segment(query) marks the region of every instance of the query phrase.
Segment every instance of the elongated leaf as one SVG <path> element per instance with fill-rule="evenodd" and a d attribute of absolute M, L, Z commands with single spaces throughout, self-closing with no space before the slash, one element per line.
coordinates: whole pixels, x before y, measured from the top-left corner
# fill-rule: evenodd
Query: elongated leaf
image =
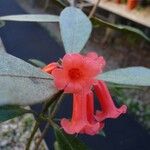
<path fill-rule="evenodd" d="M 16 15 L 2 16 L 1 15 L 0 20 L 5 21 L 19 21 L 23 22 L 21 21 L 34 22 L 59 22 L 59 16 L 54 15 L 42 14 L 31 14 L 25 15 L 27 14 L 22 14 L 20 15 Z"/>
<path fill-rule="evenodd" d="M 67 7 L 61 12 L 60 19 L 60 24 L 61 34 L 65 49 L 66 53 L 75 52 L 80 52 L 82 50 L 86 43 L 91 33 L 92 28 L 91 23 L 87 16 L 79 9 L 72 7 Z"/>
<path fill-rule="evenodd" d="M 118 84 L 132 85 L 139 86 L 150 86 L 150 70 L 149 68 L 141 67 L 129 67 L 127 68 L 119 69 L 111 71 L 106 72 L 98 76 L 97 78 L 102 80 Z"/>
<path fill-rule="evenodd" d="M 0 53 L 0 105 L 15 104 L 26 105 L 44 101 L 54 95 L 57 91 L 55 87 L 51 76 L 41 71 L 41 69 L 35 67 L 27 63 L 20 59 L 6 53 L 2 53 L 1 55 Z"/>
<path fill-rule="evenodd" d="M 132 33 L 143 38 L 149 42 L 150 42 L 150 37 L 149 37 L 145 34 L 144 33 L 144 32 L 139 29 L 137 29 L 137 28 L 125 25 L 118 25 L 107 22 L 99 18 L 95 17 L 93 19 L 92 17 L 92 22 L 98 24 L 102 25 L 102 26 L 111 28 L 117 30 L 124 32 L 131 33 Z"/>
<path fill-rule="evenodd" d="M 28 62 L 33 65 L 37 67 L 43 68 L 46 64 L 43 62 L 39 60 L 35 59 L 29 59 Z"/>
<path fill-rule="evenodd" d="M 8 120 L 22 115 L 26 113 L 29 113 L 30 111 L 18 106 L 14 105 L 3 105 L 5 106 L 0 106 L 0 123 Z"/>
<path fill-rule="evenodd" d="M 56 140 L 57 140 L 59 147 L 61 150 L 88 150 L 88 149 L 84 143 L 83 143 L 77 138 L 73 136 L 66 134 L 62 131 L 59 129 L 55 127 L 54 129 L 55 131 Z"/>

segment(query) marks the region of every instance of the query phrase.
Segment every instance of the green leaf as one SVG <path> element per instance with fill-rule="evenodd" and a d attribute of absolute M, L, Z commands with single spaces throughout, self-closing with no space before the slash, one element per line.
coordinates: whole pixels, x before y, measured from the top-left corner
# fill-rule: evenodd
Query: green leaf
<path fill-rule="evenodd" d="M 43 62 L 39 60 L 35 59 L 29 59 L 28 62 L 36 67 L 44 68 L 43 67 L 47 65 Z"/>
<path fill-rule="evenodd" d="M 63 131 L 56 127 L 54 127 L 56 139 L 61 150 L 88 150 L 88 149 L 85 144 L 81 142 L 78 138 L 75 137 L 64 133 Z"/>
<path fill-rule="evenodd" d="M 23 22 L 21 21 L 34 22 L 59 22 L 59 16 L 54 15 L 42 14 L 35 14 L 37 15 L 33 14 L 31 14 L 25 15 L 27 14 L 23 14 L 19 15 L 16 15 L 2 16 L 1 15 L 0 20 L 5 21 L 19 21 Z"/>
<path fill-rule="evenodd" d="M 88 40 L 91 33 L 92 27 L 90 20 L 88 18 L 80 9 L 72 7 L 67 7 L 61 12 L 60 17 L 60 24 L 61 34 L 64 46 L 66 53 L 76 52 L 77 53 L 81 51 L 85 45 L 87 41 Z"/>
<path fill-rule="evenodd" d="M 111 28 L 117 30 L 124 32 L 131 33 L 143 38 L 147 41 L 150 42 L 150 38 L 145 34 L 144 33 L 144 32 L 134 27 L 129 26 L 125 25 L 118 25 L 107 22 L 99 18 L 95 17 L 91 19 L 93 20 L 91 21 L 95 24 L 98 24 L 102 26 Z"/>
<path fill-rule="evenodd" d="M 48 74 L 44 72 L 39 68 L 33 66 L 20 59 L 6 53 L 0 53 L 0 105 L 16 104 L 19 105 L 27 105 L 36 103 L 44 101 L 50 98 L 55 94 L 57 93 L 57 89 L 55 87 L 51 76 Z"/>
<path fill-rule="evenodd" d="M 111 71 L 106 72 L 102 74 L 97 77 L 98 79 L 113 83 L 120 84 L 128 85 L 139 86 L 150 86 L 150 70 L 149 68 L 141 67 L 129 67 L 127 68 L 119 69 Z"/>
<path fill-rule="evenodd" d="M 3 105 L 5 106 L 0 106 L 0 123 L 16 117 L 23 115 L 26 113 L 30 113 L 30 110 L 27 110 L 19 106 L 13 105 Z"/>

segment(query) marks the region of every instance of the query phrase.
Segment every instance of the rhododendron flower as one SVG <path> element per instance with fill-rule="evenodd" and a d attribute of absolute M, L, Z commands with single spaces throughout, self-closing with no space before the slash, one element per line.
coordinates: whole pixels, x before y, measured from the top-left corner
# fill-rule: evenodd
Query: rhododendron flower
<path fill-rule="evenodd" d="M 64 90 L 64 92 L 73 94 L 73 109 L 72 116 L 71 120 L 70 120 L 63 118 L 61 121 L 61 125 L 65 131 L 65 132 L 69 134 L 82 133 L 92 135 L 97 134 L 104 126 L 104 120 L 108 118 L 116 118 L 127 111 L 127 107 L 124 105 L 119 108 L 116 108 L 110 95 L 106 85 L 103 81 L 99 81 L 95 79 L 96 76 L 101 73 L 105 64 L 105 59 L 104 61 L 103 57 L 98 57 L 97 53 L 91 52 L 85 56 L 78 54 L 67 54 L 63 57 L 61 65 L 57 65 L 53 63 L 49 65 L 43 69 L 44 71 L 52 74 L 54 78 L 54 82 L 56 86 L 59 90 Z M 94 113 L 94 101 L 93 94 L 92 90 L 94 89 L 98 97 L 101 107 L 102 110 L 96 112 L 96 116 Z M 93 89 L 91 88 L 94 87 Z"/>
<path fill-rule="evenodd" d="M 96 93 L 96 94 L 98 97 L 101 107 L 102 110 L 101 111 L 97 111 L 96 114 L 96 118 L 98 121 L 102 121 L 108 118 L 116 118 L 122 114 L 126 113 L 127 107 L 126 105 L 122 105 L 120 108 L 116 108 L 109 92 L 106 85 L 103 81 L 98 81 L 98 83 L 94 85 L 94 89 Z"/>
<path fill-rule="evenodd" d="M 103 57 L 98 57 L 97 54 L 93 53 L 89 53 L 89 55 L 88 56 L 84 56 L 79 54 L 67 54 L 63 57 L 62 62 L 62 68 L 53 69 L 52 74 L 54 78 L 54 82 L 56 86 L 59 90 L 64 90 L 64 92 L 71 93 L 73 93 L 81 91 L 83 89 L 90 89 L 90 88 L 94 82 L 94 77 L 100 73 L 101 73 L 103 67 L 105 63 Z"/>
<path fill-rule="evenodd" d="M 61 125 L 63 128 L 68 134 L 83 133 L 87 134 L 92 135 L 99 133 L 100 130 L 104 127 L 104 123 L 100 122 L 100 123 L 95 120 L 94 115 L 94 109 L 93 94 L 91 90 L 89 93 L 77 93 L 73 94 L 73 107 L 72 118 L 70 122 L 68 119 L 62 119 L 61 121 Z"/>

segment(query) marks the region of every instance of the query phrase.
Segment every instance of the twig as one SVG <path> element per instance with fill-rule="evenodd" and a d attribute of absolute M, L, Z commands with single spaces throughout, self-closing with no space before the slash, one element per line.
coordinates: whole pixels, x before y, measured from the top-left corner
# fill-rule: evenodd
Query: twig
<path fill-rule="evenodd" d="M 49 107 L 53 102 L 58 100 L 63 93 L 63 91 L 60 91 L 54 95 L 45 105 L 42 111 L 42 113 L 46 113 L 47 112 Z"/>
<path fill-rule="evenodd" d="M 52 120 L 57 112 L 58 108 L 59 107 L 62 100 L 64 96 L 64 94 L 62 94 L 53 108 L 51 114 L 51 118 Z"/>
<path fill-rule="evenodd" d="M 94 5 L 90 3 L 80 3 L 82 4 L 78 4 L 77 7 L 79 7 L 81 10 L 85 7 L 90 7 Z"/>
<path fill-rule="evenodd" d="M 38 150 L 40 147 L 40 145 L 48 130 L 50 126 L 49 123 L 47 123 L 39 139 L 37 143 L 36 142 L 35 150 Z"/>
<path fill-rule="evenodd" d="M 38 150 L 42 141 L 46 134 L 50 126 L 52 126 L 52 122 L 54 122 L 52 120 L 56 113 L 59 105 L 60 105 L 60 103 L 63 97 L 63 95 L 61 92 L 61 96 L 60 94 L 59 99 L 56 99 L 56 104 L 54 104 L 54 106 L 51 112 L 50 113 L 50 119 L 48 120 L 51 120 L 51 124 L 50 121 L 47 123 L 38 141 L 36 144 L 35 150 Z"/>
<path fill-rule="evenodd" d="M 89 19 L 92 17 L 96 10 L 101 0 L 97 0 L 97 2 L 93 7 L 89 15 Z"/>
<path fill-rule="evenodd" d="M 46 10 L 48 8 L 49 4 L 49 0 L 46 0 L 44 6 L 44 10 Z"/>
<path fill-rule="evenodd" d="M 75 6 L 75 0 L 70 0 L 67 2 L 69 2 L 71 6 Z"/>
<path fill-rule="evenodd" d="M 48 121 L 43 131 L 39 140 L 36 144 L 35 150 L 39 150 L 40 145 L 42 141 L 48 130 L 50 126 L 55 127 L 53 126 L 57 126 L 51 119 L 50 117 L 47 121 Z"/>
<path fill-rule="evenodd" d="M 39 127 L 39 124 L 40 123 L 36 122 L 30 137 L 26 146 L 26 150 L 29 150 L 31 143 Z"/>
<path fill-rule="evenodd" d="M 37 118 L 36 122 L 30 137 L 27 144 L 26 149 L 27 150 L 29 150 L 31 143 L 39 127 L 39 125 L 41 121 L 42 119 L 43 121 L 42 117 L 48 110 L 49 106 L 56 100 L 57 101 L 60 97 L 62 95 L 63 91 L 60 91 L 54 95 L 45 105 L 38 117 L 40 118 Z M 42 142 L 43 137 L 41 140 Z M 45 133 L 44 134 L 45 136 Z"/>

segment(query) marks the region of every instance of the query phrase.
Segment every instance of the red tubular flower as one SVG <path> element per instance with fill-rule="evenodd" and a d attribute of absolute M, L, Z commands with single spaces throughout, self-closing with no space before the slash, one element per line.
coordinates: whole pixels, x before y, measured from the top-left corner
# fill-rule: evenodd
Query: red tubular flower
<path fill-rule="evenodd" d="M 54 79 L 54 82 L 56 86 L 59 90 L 64 90 L 64 92 L 73 94 L 73 108 L 71 121 L 65 118 L 64 117 L 61 121 L 61 125 L 65 132 L 69 134 L 82 133 L 92 135 L 97 134 L 104 126 L 104 125 L 103 121 L 107 118 L 116 118 L 121 114 L 125 113 L 127 109 L 128 108 L 124 105 L 119 108 L 116 108 L 111 97 L 107 88 L 107 87 L 103 81 L 98 81 L 94 78 L 101 73 L 105 64 L 105 59 L 104 61 L 103 57 L 98 57 L 97 53 L 91 52 L 85 56 L 78 54 L 67 54 L 63 57 L 61 66 L 56 63 L 49 64 L 49 65 L 43 68 L 43 71 L 47 72 L 53 75 Z M 93 85 L 97 96 L 98 96 L 102 111 L 97 111 L 96 116 L 94 116 L 94 102 L 93 93 L 91 90 Z"/>
<path fill-rule="evenodd" d="M 64 119 L 61 120 L 61 125 L 65 131 L 66 133 L 71 134 L 79 133 L 83 133 L 91 135 L 93 135 L 99 132 L 104 126 L 104 124 L 102 123 L 97 122 L 94 117 L 94 112 L 93 95 L 91 91 L 87 94 L 86 92 L 78 93 L 73 94 L 73 109 L 72 118 L 70 122 L 69 120 L 64 118 Z"/>
<path fill-rule="evenodd" d="M 91 90 L 87 95 L 87 118 L 88 122 L 92 125 L 97 124 L 97 121 L 95 120 L 94 113 L 94 102 L 93 93 Z M 98 133 L 103 129 L 104 125 L 104 124 L 103 122 L 99 122 L 99 128 L 94 128 L 94 126 L 88 126 L 90 125 L 85 126 L 84 130 L 81 132 L 84 133 L 91 135 L 94 135 Z"/>
<path fill-rule="evenodd" d="M 103 81 L 98 81 L 98 83 L 94 85 L 94 88 L 97 96 L 98 96 L 102 111 L 97 111 L 96 115 L 96 119 L 99 121 L 102 121 L 108 118 L 116 118 L 122 114 L 126 113 L 127 109 L 127 106 L 126 105 L 122 105 L 120 108 L 116 108 L 109 92 L 106 85 Z"/>
<path fill-rule="evenodd" d="M 62 60 L 62 68 L 57 68 L 52 71 L 52 74 L 54 78 L 54 82 L 56 86 L 59 90 L 64 90 L 64 92 L 71 93 L 79 92 L 83 89 L 90 89 L 95 80 L 94 81 L 94 77 L 100 73 L 101 73 L 103 66 L 105 63 L 103 57 L 98 57 L 96 53 L 89 53 L 89 55 L 87 56 L 83 56 L 79 54 L 66 54 Z"/>

